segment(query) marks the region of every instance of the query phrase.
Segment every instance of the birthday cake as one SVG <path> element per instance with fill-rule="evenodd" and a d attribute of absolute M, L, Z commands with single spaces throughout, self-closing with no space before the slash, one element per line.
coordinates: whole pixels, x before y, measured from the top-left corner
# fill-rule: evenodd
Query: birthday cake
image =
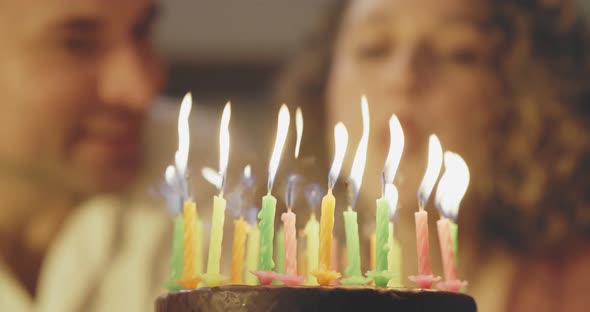
<path fill-rule="evenodd" d="M 213 172 L 208 180 L 218 188 L 219 195 L 213 197 L 207 265 L 204 271 L 203 238 L 205 234 L 194 203 L 189 193 L 185 161 L 168 167 L 166 171 L 166 185 L 174 192 L 169 192 L 169 207 L 183 203 L 181 216 L 178 207 L 174 209 L 178 215 L 175 221 L 169 279 L 167 285 L 170 292 L 159 297 L 156 302 L 156 312 L 223 311 L 393 311 L 444 311 L 467 312 L 477 311 L 475 301 L 467 295 L 458 292 L 469 284 L 457 277 L 457 211 L 469 181 L 469 170 L 460 156 L 448 151 L 444 153 L 445 172 L 439 180 L 434 204 L 442 215 L 437 225 L 444 275 L 444 280 L 432 273 L 430 264 L 427 203 L 438 178 L 443 159 L 443 150 L 436 136 L 431 137 L 429 145 L 429 163 L 425 177 L 418 191 L 419 211 L 415 213 L 418 263 L 418 275 L 408 276 L 419 288 L 413 289 L 395 287 L 402 284 L 402 254 L 400 245 L 395 238 L 394 223 L 398 194 L 393 184 L 395 163 L 392 159 L 399 159 L 401 149 L 390 145 L 390 153 L 397 151 L 397 157 L 388 157 L 383 175 L 383 196 L 376 201 L 375 231 L 370 244 L 371 270 L 362 274 L 359 228 L 355 206 L 363 170 L 351 170 L 348 187 L 352 195 L 347 208 L 343 213 L 346 238 L 346 268 L 340 273 L 337 256 L 340 252 L 334 236 L 336 197 L 332 191 L 338 178 L 346 150 L 347 130 L 341 122 L 335 128 L 336 153 L 329 175 L 327 192 L 322 191 L 320 186 L 312 183 L 304 188 L 307 201 L 312 212 L 303 232 L 306 242 L 303 254 L 305 266 L 299 267 L 296 220 L 294 209 L 299 180 L 296 175 L 289 175 L 284 198 L 286 209 L 280 216 L 282 227 L 275 233 L 277 200 L 271 192 L 290 118 L 288 109 L 284 104 L 280 109 L 276 144 L 269 167 L 268 192 L 263 198 L 260 212 L 256 208 L 244 218 L 242 212 L 235 215 L 231 259 L 231 275 L 227 276 L 221 266 L 226 206 L 244 208 L 240 201 L 231 198 L 248 199 L 244 192 L 252 187 L 252 178 L 247 165 L 236 193 L 228 192 L 232 188 L 226 187 L 228 128 L 230 108 L 228 103 L 221 118 L 220 138 L 220 173 Z M 391 116 L 390 129 L 392 140 L 402 133 L 397 117 Z M 186 111 L 190 104 L 189 98 L 182 104 L 179 122 L 187 123 Z M 186 160 L 187 147 L 180 146 L 174 161 Z M 354 163 L 365 160 L 356 153 Z M 319 223 L 314 212 L 321 208 Z M 367 109 L 363 109 L 363 120 L 368 119 Z M 179 124 L 179 129 L 188 129 L 188 124 Z M 430 163 L 439 163 L 437 168 Z M 439 290 L 430 290 L 435 285 Z M 372 282 L 374 287 L 365 286 Z"/>
<path fill-rule="evenodd" d="M 382 289 L 371 287 L 357 287 L 353 288 L 337 287 L 274 286 L 223 286 L 218 287 L 172 292 L 160 296 L 156 302 L 156 312 L 177 312 L 252 311 L 386 311 L 436 311 L 473 312 L 477 310 L 474 299 L 464 294 L 430 290 L 396 289 Z"/>

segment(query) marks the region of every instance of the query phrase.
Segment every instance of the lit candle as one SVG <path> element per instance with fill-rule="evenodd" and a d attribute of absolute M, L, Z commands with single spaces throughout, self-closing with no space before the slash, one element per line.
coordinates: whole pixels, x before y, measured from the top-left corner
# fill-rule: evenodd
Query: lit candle
<path fill-rule="evenodd" d="M 429 149 L 428 162 L 425 174 L 421 183 L 418 191 L 419 211 L 415 213 L 417 247 L 418 261 L 418 276 L 411 276 L 410 279 L 415 282 L 421 288 L 430 288 L 434 282 L 439 278 L 433 276 L 430 265 L 428 227 L 428 215 L 425 209 L 427 203 L 439 175 L 442 162 L 442 148 L 439 140 L 435 135 L 431 135 L 429 141 Z"/>
<path fill-rule="evenodd" d="M 248 209 L 247 218 L 250 225 L 250 230 L 248 233 L 247 245 L 246 262 L 246 266 L 247 272 L 252 272 L 257 270 L 259 252 L 260 234 L 256 220 L 256 216 L 258 213 L 258 209 L 254 208 Z M 257 278 L 252 274 L 246 274 L 245 279 L 245 283 L 248 285 L 256 285 L 258 282 Z"/>
<path fill-rule="evenodd" d="M 273 253 L 274 224 L 276 208 L 276 198 L 271 195 L 271 191 L 280 160 L 284 144 L 287 136 L 290 120 L 288 108 L 283 104 L 280 109 L 278 120 L 277 134 L 273 151 L 269 165 L 269 172 L 267 188 L 268 192 L 263 198 L 262 203 L 262 208 L 258 216 L 260 220 L 259 224 L 260 232 L 260 250 L 258 271 L 252 273 L 258 276 L 260 284 L 266 285 L 270 284 L 275 276 L 272 270 L 274 268 Z"/>
<path fill-rule="evenodd" d="M 229 157 L 230 138 L 229 133 L 229 124 L 231 116 L 231 105 L 228 101 L 223 111 L 220 124 L 220 130 L 219 141 L 220 145 L 219 162 L 219 175 L 221 178 L 221 182 L 219 186 L 219 195 L 213 197 L 213 208 L 209 249 L 207 268 L 206 272 L 203 276 L 203 282 L 209 287 L 213 287 L 218 286 L 228 278 L 220 273 L 220 262 L 221 256 L 226 205 L 226 201 L 223 197 L 223 193 L 226 177 L 227 168 Z"/>
<path fill-rule="evenodd" d="M 284 248 L 285 268 L 285 272 L 287 275 L 296 276 L 297 274 L 297 252 L 296 229 L 295 230 L 296 215 L 289 208 L 287 212 L 282 214 L 281 219 L 283 223 L 284 237 Z"/>
<path fill-rule="evenodd" d="M 339 122 L 335 127 L 335 155 L 329 175 L 328 188 L 328 192 L 322 200 L 321 208 L 320 231 L 320 236 L 319 259 L 318 269 L 312 273 L 315 277 L 319 285 L 324 286 L 329 285 L 331 281 L 340 277 L 340 273 L 331 270 L 331 259 L 334 221 L 335 198 L 331 192 L 338 178 L 342 165 L 348 142 L 348 133 L 345 126 Z"/>
<path fill-rule="evenodd" d="M 186 170 L 188 163 L 188 156 L 190 145 L 189 117 L 192 105 L 192 98 L 190 92 L 183 98 L 178 119 L 178 148 L 175 154 L 174 166 L 168 166 L 165 173 L 166 183 L 171 189 L 176 191 L 175 202 L 183 202 L 183 207 L 182 222 L 177 221 L 175 225 L 175 238 L 173 251 L 178 252 L 182 250 L 182 272 L 180 275 L 177 268 L 171 272 L 176 277 L 178 277 L 177 283 L 185 288 L 196 288 L 200 280 L 197 270 L 197 252 L 200 246 L 197 245 L 197 230 L 196 225 L 198 218 L 196 211 L 196 206 L 189 196 L 188 183 L 186 177 Z M 177 267 L 179 254 L 174 254 L 172 264 L 173 262 Z M 182 249 L 179 246 L 179 236 L 181 232 L 182 227 Z M 169 284 L 175 288 L 173 283 Z"/>
<path fill-rule="evenodd" d="M 236 220 L 234 222 L 234 237 L 232 251 L 231 279 L 230 280 L 232 284 L 243 284 L 244 268 L 245 247 L 247 234 L 249 230 L 248 223 L 244 219 L 242 215 Z"/>
<path fill-rule="evenodd" d="M 384 196 L 377 200 L 376 221 L 376 233 L 375 248 L 376 256 L 375 254 L 376 264 L 375 271 L 369 271 L 366 275 L 372 278 L 377 286 L 381 287 L 385 287 L 391 277 L 387 269 L 388 262 L 387 259 L 389 247 L 388 243 L 389 235 L 388 217 L 389 211 L 388 199 Z"/>
<path fill-rule="evenodd" d="M 395 209 L 397 204 L 397 190 L 393 183 L 402 155 L 404 144 L 404 137 L 402 128 L 396 115 L 392 115 L 389 121 L 390 137 L 390 145 L 382 176 L 383 189 L 381 198 L 376 201 L 376 233 L 375 250 L 376 266 L 375 270 L 367 273 L 368 276 L 372 277 L 376 285 L 380 287 L 386 287 L 390 279 L 395 277 L 395 273 L 388 270 L 388 257 L 390 245 L 389 242 L 390 237 L 389 224 L 390 210 Z"/>
<path fill-rule="evenodd" d="M 283 246 L 284 250 L 284 274 L 277 276 L 278 279 L 287 285 L 300 285 L 305 279 L 304 277 L 298 276 L 297 267 L 297 252 L 296 221 L 296 215 L 292 212 L 296 194 L 296 185 L 298 181 L 298 177 L 295 175 L 291 175 L 288 179 L 285 199 L 287 208 L 287 212 L 283 213 L 281 217 L 283 224 L 283 228 L 284 242 Z"/>
<path fill-rule="evenodd" d="M 185 200 L 183 208 L 184 247 L 183 266 L 182 275 L 178 282 L 180 284 L 186 289 L 192 289 L 196 288 L 200 280 L 196 273 L 196 264 L 195 260 L 196 250 L 196 207 L 195 203 L 190 200 Z"/>
<path fill-rule="evenodd" d="M 311 285 L 317 285 L 316 279 L 311 272 L 317 271 L 319 259 L 319 223 L 316 218 L 315 212 L 319 208 L 320 204 L 322 191 L 320 186 L 316 184 L 312 184 L 307 187 L 305 191 L 307 201 L 311 210 L 310 218 L 306 224 L 304 232 L 306 238 L 307 274 L 307 280 L 306 284 Z"/>
<path fill-rule="evenodd" d="M 166 199 L 168 207 L 172 214 L 176 215 L 173 225 L 173 240 L 172 253 L 169 264 L 169 279 L 166 286 L 170 291 L 182 290 L 183 286 L 179 285 L 178 281 L 181 277 L 183 269 L 184 245 L 184 219 L 182 214 L 183 196 L 179 180 L 176 173 L 176 168 L 170 164 L 165 173 L 165 183 L 163 186 L 163 193 Z"/>
<path fill-rule="evenodd" d="M 167 284 L 168 291 L 176 291 L 182 289 L 182 286 L 178 285 L 177 281 L 181 278 L 183 262 L 183 255 L 184 251 L 183 246 L 183 234 L 184 232 L 183 227 L 184 221 L 182 215 L 178 215 L 174 220 L 173 231 L 173 241 L 172 254 L 169 265 L 169 280 Z"/>
<path fill-rule="evenodd" d="M 249 223 L 244 218 L 242 209 L 245 205 L 249 205 L 250 191 L 253 185 L 255 179 L 251 172 L 251 165 L 246 165 L 243 172 L 240 185 L 237 192 L 231 193 L 228 197 L 228 201 L 237 209 L 233 209 L 235 214 L 239 215 L 238 219 L 234 221 L 234 237 L 232 249 L 232 256 L 231 275 L 230 280 L 232 284 L 244 284 L 244 272 L 245 248 L 246 241 L 250 227 Z M 247 274 L 247 276 L 251 276 L 251 274 Z"/>
<path fill-rule="evenodd" d="M 469 182 L 469 170 L 463 159 L 457 154 L 450 152 L 445 152 L 444 157 L 445 171 L 441 178 L 435 196 L 435 204 L 441 213 L 441 217 L 437 224 L 445 282 L 439 283 L 438 287 L 444 290 L 451 291 L 457 291 L 468 284 L 457 279 L 455 258 L 457 257 L 452 246 L 457 243 L 453 239 L 451 233 L 451 224 L 456 224 L 457 217 L 460 203 L 467 189 Z"/>
<path fill-rule="evenodd" d="M 345 271 L 347 277 L 339 281 L 344 285 L 362 285 L 367 283 L 371 280 L 363 276 L 361 272 L 361 266 L 360 247 L 357 214 L 355 210 L 364 173 L 369 137 L 370 122 L 368 105 L 366 97 L 362 96 L 361 107 L 363 131 L 359 144 L 356 151 L 349 177 L 347 183 L 349 198 L 349 205 L 347 210 L 343 212 L 346 238 L 347 263 Z"/>

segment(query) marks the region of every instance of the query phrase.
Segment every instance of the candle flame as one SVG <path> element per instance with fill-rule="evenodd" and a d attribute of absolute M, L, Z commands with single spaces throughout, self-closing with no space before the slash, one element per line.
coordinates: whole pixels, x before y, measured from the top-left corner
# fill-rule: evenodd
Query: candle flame
<path fill-rule="evenodd" d="M 334 158 L 329 174 L 328 185 L 329 189 L 333 188 L 337 180 L 342 166 L 346 151 L 348 143 L 348 133 L 346 128 L 342 122 L 340 122 L 334 127 L 335 143 L 335 149 Z"/>
<path fill-rule="evenodd" d="M 303 123 L 303 118 L 302 111 L 300 107 L 297 107 L 296 112 L 296 131 L 297 137 L 295 149 L 295 158 L 297 159 L 299 155 L 302 137 L 304 124 Z"/>
<path fill-rule="evenodd" d="M 395 217 L 397 211 L 397 207 L 399 196 L 399 194 L 397 189 L 394 184 L 387 183 L 389 184 L 385 184 L 384 191 L 384 195 L 387 199 L 389 204 L 389 217 L 390 221 L 393 221 Z"/>
<path fill-rule="evenodd" d="M 183 178 L 186 174 L 186 170 L 188 161 L 188 157 L 190 145 L 189 116 L 191 111 L 192 105 L 192 96 L 190 92 L 185 95 L 182 101 L 179 113 L 178 122 L 178 148 L 175 154 L 175 164 L 177 169 Z"/>
<path fill-rule="evenodd" d="M 383 174 L 384 183 L 387 184 L 387 183 L 392 184 L 394 180 L 401 158 L 405 142 L 403 130 L 397 116 L 394 113 L 389 120 L 390 142 L 389 151 L 386 160 L 384 169 Z"/>
<path fill-rule="evenodd" d="M 231 103 L 228 101 L 224 108 L 222 115 L 220 124 L 219 141 L 219 146 L 220 150 L 219 157 L 219 175 L 222 179 L 221 183 L 218 187 L 219 191 L 222 193 L 225 182 L 229 157 L 230 142 L 229 125 L 231 117 Z"/>
<path fill-rule="evenodd" d="M 429 147 L 428 162 L 425 174 L 419 188 L 418 193 L 419 204 L 421 209 L 425 208 L 432 191 L 439 175 L 442 164 L 443 157 L 442 148 L 439 140 L 436 135 L 431 135 L 429 139 Z"/>
<path fill-rule="evenodd" d="M 244 169 L 243 174 L 244 178 L 249 179 L 251 178 L 251 167 L 250 165 L 246 165 Z"/>
<path fill-rule="evenodd" d="M 290 122 L 290 115 L 287 107 L 284 103 L 280 109 L 278 119 L 277 133 L 274 147 L 269 165 L 269 172 L 267 188 L 269 193 L 272 189 L 273 184 L 276 173 L 278 169 L 279 164 L 283 148 L 287 135 Z"/>
<path fill-rule="evenodd" d="M 247 189 L 249 189 L 253 187 L 255 181 L 255 177 L 252 174 L 252 170 L 250 165 L 246 165 L 244 168 L 243 175 L 242 173 L 241 181 L 243 185 Z"/>
<path fill-rule="evenodd" d="M 361 100 L 361 106 L 363 130 L 361 138 L 355 154 L 349 178 L 348 179 L 350 202 L 351 207 L 355 208 L 360 188 L 362 184 L 363 175 L 365 168 L 369 137 L 370 122 L 370 118 L 368 104 L 366 96 L 363 96 Z"/>
<path fill-rule="evenodd" d="M 222 178 L 220 174 L 216 171 L 213 169 L 209 167 L 204 167 L 201 169 L 201 173 L 204 179 L 208 182 L 213 185 L 218 189 L 220 189 L 222 185 Z"/>
<path fill-rule="evenodd" d="M 469 170 L 464 160 L 458 154 L 448 151 L 444 153 L 444 160 L 445 170 L 438 185 L 435 196 L 435 204 L 444 216 L 456 222 L 460 203 L 467 190 L 470 178 Z"/>

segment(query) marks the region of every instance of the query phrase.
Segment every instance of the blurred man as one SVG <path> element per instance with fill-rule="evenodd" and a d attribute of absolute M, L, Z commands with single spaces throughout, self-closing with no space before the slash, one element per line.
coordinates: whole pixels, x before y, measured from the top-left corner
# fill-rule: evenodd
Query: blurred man
<path fill-rule="evenodd" d="M 154 270 L 158 265 L 157 248 L 162 248 L 162 238 L 167 229 L 156 212 L 125 207 L 114 196 L 88 201 L 98 194 L 122 193 L 128 190 L 137 176 L 141 161 L 142 128 L 147 111 L 164 80 L 159 57 L 152 44 L 152 29 L 157 14 L 157 3 L 153 0 L 118 1 L 112 0 L 70 0 L 20 1 L 0 0 L 0 154 L 0 305 L 4 311 L 147 311 L 160 286 Z"/>

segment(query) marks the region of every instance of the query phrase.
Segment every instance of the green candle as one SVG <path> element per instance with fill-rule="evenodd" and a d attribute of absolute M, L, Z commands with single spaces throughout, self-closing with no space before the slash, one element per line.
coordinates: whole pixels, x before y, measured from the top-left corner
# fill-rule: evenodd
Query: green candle
<path fill-rule="evenodd" d="M 361 271 L 361 266 L 360 247 L 358 230 L 357 213 L 349 205 L 347 211 L 343 212 L 345 227 L 346 241 L 347 257 L 346 278 L 341 280 L 341 283 L 347 285 L 354 285 L 365 284 L 370 280 L 362 276 Z"/>
<path fill-rule="evenodd" d="M 376 201 L 377 205 L 376 214 L 376 241 L 375 245 L 376 261 L 376 269 L 367 273 L 369 277 L 373 278 L 376 286 L 382 287 L 386 287 L 389 281 L 394 275 L 388 271 L 388 256 L 389 246 L 388 242 L 389 238 L 389 200 L 384 196 Z"/>
<path fill-rule="evenodd" d="M 169 264 L 169 279 L 167 287 L 170 291 L 174 291 L 184 289 L 177 282 L 181 277 L 182 273 L 183 259 L 184 247 L 183 249 L 184 226 L 184 221 L 181 213 L 174 219 L 173 232 L 173 240 L 172 253 Z"/>
<path fill-rule="evenodd" d="M 389 234 L 389 200 L 384 196 L 377 200 L 376 223 L 376 271 L 386 271 L 388 268 L 388 262 L 387 260 L 389 248 L 388 244 Z"/>
<path fill-rule="evenodd" d="M 269 193 L 263 197 L 262 204 L 262 208 L 258 215 L 259 220 L 260 238 L 260 249 L 258 268 L 259 271 L 272 271 L 275 265 L 273 259 L 273 247 L 274 227 L 274 223 L 276 208 L 276 198 Z"/>
<path fill-rule="evenodd" d="M 455 260 L 455 266 L 458 267 L 458 227 L 456 223 L 452 221 L 449 222 L 450 228 L 450 234 L 452 242 L 452 246 Z"/>
<path fill-rule="evenodd" d="M 275 241 L 276 247 L 275 254 L 276 252 L 276 272 L 281 274 L 285 273 L 285 257 L 284 236 L 284 231 L 282 225 L 277 232 Z"/>

